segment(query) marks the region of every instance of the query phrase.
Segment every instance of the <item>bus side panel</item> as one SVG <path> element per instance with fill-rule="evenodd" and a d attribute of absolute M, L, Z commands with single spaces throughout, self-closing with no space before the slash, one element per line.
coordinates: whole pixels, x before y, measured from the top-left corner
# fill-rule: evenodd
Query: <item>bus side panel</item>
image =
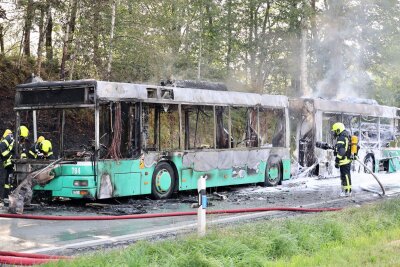
<path fill-rule="evenodd" d="M 400 170 L 400 159 L 399 161 L 400 155 L 400 150 L 391 148 L 389 149 L 387 149 L 383 150 L 383 157 L 385 157 L 389 158 L 389 163 L 388 170 L 386 170 L 390 173 L 396 172 Z"/>
<path fill-rule="evenodd" d="M 264 180 L 264 175 L 266 166 L 266 162 L 260 162 L 256 171 L 248 169 L 246 166 L 239 168 L 234 168 L 223 170 L 215 169 L 208 171 L 194 171 L 192 168 L 182 169 L 180 173 L 179 186 L 179 190 L 190 190 L 197 189 L 197 182 L 200 177 L 207 174 L 207 187 L 213 187 L 233 185 L 247 184 L 263 182 Z"/>
<path fill-rule="evenodd" d="M 282 159 L 283 175 L 283 180 L 289 180 L 290 178 L 290 159 Z"/>
<path fill-rule="evenodd" d="M 143 166 L 141 168 L 139 159 L 137 160 L 121 160 L 117 161 L 113 160 L 106 160 L 98 161 L 98 181 L 97 185 L 98 197 L 101 199 L 106 198 L 147 194 L 151 193 L 151 179 L 154 167 L 147 168 Z"/>

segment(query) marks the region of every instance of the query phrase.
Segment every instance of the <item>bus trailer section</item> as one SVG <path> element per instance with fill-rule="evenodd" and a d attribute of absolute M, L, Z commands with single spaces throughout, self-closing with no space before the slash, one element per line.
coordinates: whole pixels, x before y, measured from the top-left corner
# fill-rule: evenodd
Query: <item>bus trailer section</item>
<path fill-rule="evenodd" d="M 329 100 L 318 98 L 293 98 L 289 100 L 290 104 L 292 145 L 292 154 L 301 168 L 305 168 L 315 166 L 313 170 L 314 174 L 323 177 L 338 176 L 338 172 L 334 167 L 334 158 L 333 151 L 317 149 L 314 144 L 318 141 L 334 144 L 334 137 L 331 132 L 332 125 L 336 122 L 342 122 L 350 134 L 358 137 L 360 148 L 358 154 L 359 159 L 370 169 L 376 172 L 380 171 L 395 172 L 400 170 L 400 150 L 398 142 L 398 137 L 400 133 L 400 116 L 399 109 L 394 107 L 379 105 L 374 100 L 366 99 Z M 353 161 L 352 171 L 367 171 L 355 161 Z"/>

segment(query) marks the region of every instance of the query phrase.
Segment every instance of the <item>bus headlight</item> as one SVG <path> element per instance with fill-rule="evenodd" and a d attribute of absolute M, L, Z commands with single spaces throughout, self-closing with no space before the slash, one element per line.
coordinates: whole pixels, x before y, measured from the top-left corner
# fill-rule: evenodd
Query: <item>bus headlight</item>
<path fill-rule="evenodd" d="M 76 186 L 83 187 L 88 186 L 88 180 L 74 180 L 73 185 Z"/>

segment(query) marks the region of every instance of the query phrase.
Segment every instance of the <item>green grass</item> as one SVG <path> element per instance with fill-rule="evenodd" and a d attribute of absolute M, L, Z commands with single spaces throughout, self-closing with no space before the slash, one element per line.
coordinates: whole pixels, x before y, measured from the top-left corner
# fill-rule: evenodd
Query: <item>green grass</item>
<path fill-rule="evenodd" d="M 254 223 L 250 223 L 236 227 L 221 228 L 209 230 L 206 237 L 198 238 L 194 235 L 166 241 L 152 243 L 143 241 L 123 250 L 108 252 L 101 252 L 72 260 L 49 264 L 49 266 L 215 266 L 343 266 L 400 266 L 400 199 L 383 201 L 377 204 L 343 210 L 344 211 L 314 214 L 286 219 L 279 219 Z"/>

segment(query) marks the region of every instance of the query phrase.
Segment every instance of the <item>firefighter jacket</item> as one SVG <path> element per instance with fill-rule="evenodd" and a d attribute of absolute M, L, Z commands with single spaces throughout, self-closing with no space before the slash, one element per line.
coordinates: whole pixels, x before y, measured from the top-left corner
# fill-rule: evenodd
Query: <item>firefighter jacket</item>
<path fill-rule="evenodd" d="M 41 149 L 41 144 L 36 142 L 34 145 L 33 144 L 29 150 L 28 157 L 28 158 L 33 159 L 54 159 L 54 155 L 51 148 L 48 152 L 49 153 L 44 153 Z"/>
<path fill-rule="evenodd" d="M 30 139 L 22 138 L 19 143 L 19 148 L 20 158 L 22 159 L 26 159 L 28 156 L 29 150 L 31 146 L 31 142 L 28 140 Z"/>
<path fill-rule="evenodd" d="M 12 136 L 11 135 L 7 135 L 7 136 L 1 139 L 0 144 L 0 157 L 3 162 L 3 168 L 12 167 L 13 164 L 12 159 L 12 158 L 14 154 L 14 140 Z"/>
<path fill-rule="evenodd" d="M 345 165 L 351 163 L 350 154 L 351 153 L 350 148 L 350 138 L 348 133 L 345 129 L 337 138 L 337 142 L 336 143 L 334 153 L 335 151 L 336 157 L 335 162 L 340 166 Z"/>
<path fill-rule="evenodd" d="M 29 150 L 28 154 L 28 158 L 35 159 L 37 159 L 39 154 L 40 157 L 41 154 L 39 150 L 39 145 L 41 144 L 37 142 L 33 144 Z"/>

